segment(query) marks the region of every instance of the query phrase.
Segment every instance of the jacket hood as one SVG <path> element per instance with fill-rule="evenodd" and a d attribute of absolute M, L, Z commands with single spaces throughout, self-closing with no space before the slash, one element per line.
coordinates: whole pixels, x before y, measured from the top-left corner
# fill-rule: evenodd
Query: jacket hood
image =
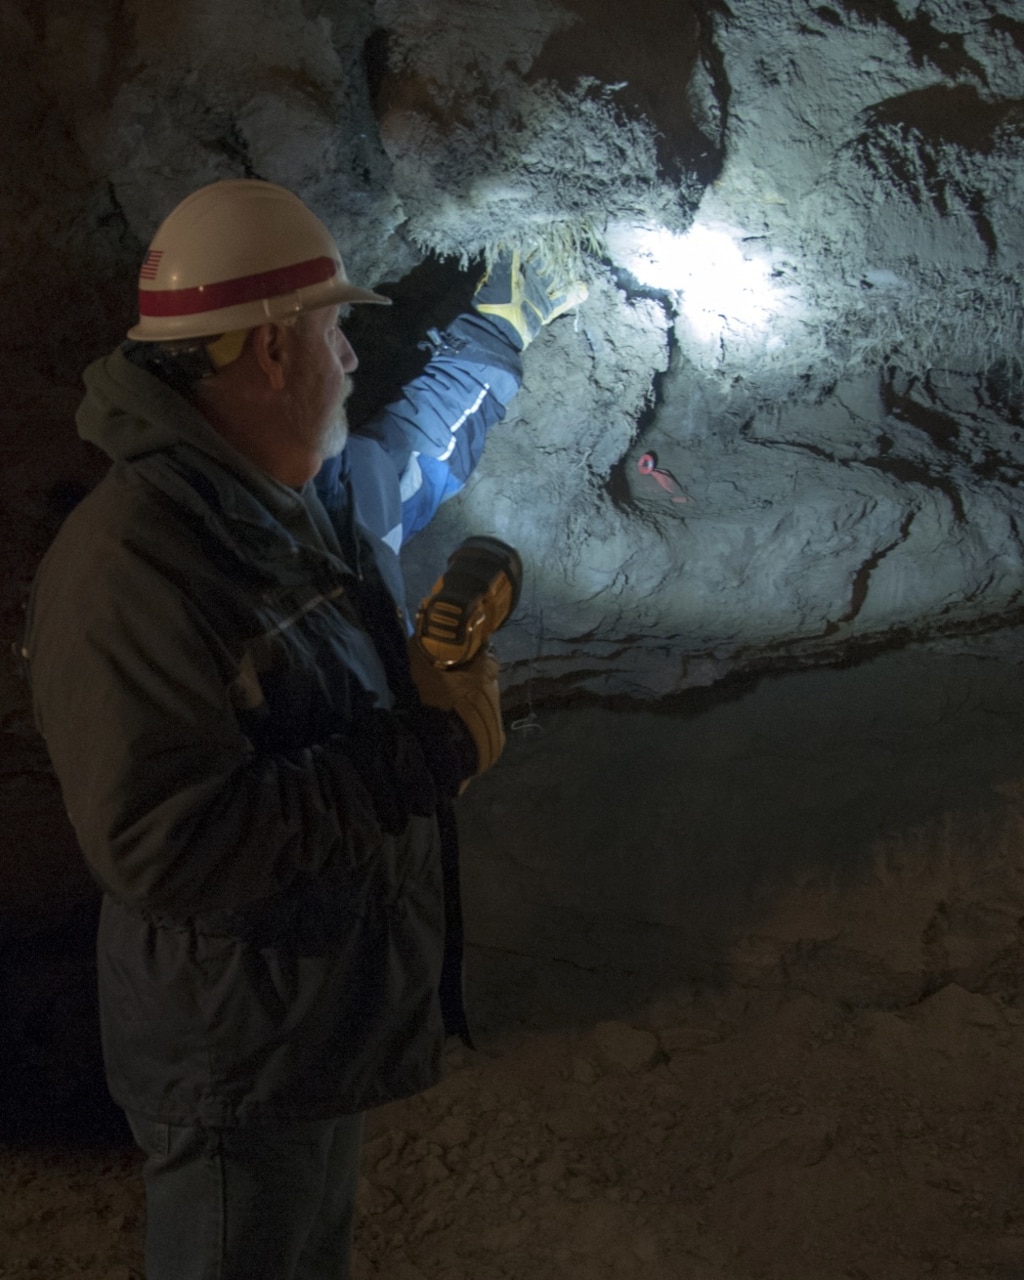
<path fill-rule="evenodd" d="M 157 378 L 130 362 L 120 348 L 86 368 L 83 378 L 87 392 L 75 416 L 80 437 L 97 446 L 115 462 L 135 462 L 155 454 L 172 451 L 180 456 L 193 450 L 214 460 L 219 466 L 203 469 L 208 482 L 216 489 L 221 510 L 253 524 L 265 524 L 269 513 L 293 538 L 339 554 L 336 536 L 310 482 L 301 489 L 292 489 L 262 471 L 227 442 L 189 401 Z"/>
<path fill-rule="evenodd" d="M 84 376 L 86 394 L 77 412 L 76 421 L 80 438 L 97 446 L 114 461 L 130 461 L 184 442 L 228 464 L 237 464 L 237 454 L 186 399 L 155 377 L 130 362 L 119 348 L 86 368 Z"/>

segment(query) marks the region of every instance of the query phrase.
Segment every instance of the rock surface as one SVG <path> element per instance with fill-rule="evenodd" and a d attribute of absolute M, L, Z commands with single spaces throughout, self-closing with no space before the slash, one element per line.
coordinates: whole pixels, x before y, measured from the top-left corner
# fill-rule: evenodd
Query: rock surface
<path fill-rule="evenodd" d="M 435 575 L 451 542 L 469 531 L 502 535 L 522 549 L 530 581 L 523 608 L 503 639 L 510 691 L 539 676 L 554 693 L 579 688 L 648 698 L 766 666 L 832 659 L 862 647 L 1011 621 L 1021 608 L 1021 550 L 1015 496 L 1024 460 L 1020 210 L 1024 184 L 1024 20 L 1015 1 L 815 4 L 759 0 L 736 7 L 651 0 L 626 8 L 601 0 L 411 3 L 406 0 L 260 0 L 241 29 L 228 0 L 165 4 L 0 0 L 9 82 L 0 229 L 7 245 L 0 282 L 20 322 L 2 359 L 12 388 L 7 431 L 25 431 L 43 394 L 75 385 L 81 365 L 124 333 L 138 258 L 157 222 L 186 191 L 204 181 L 245 173 L 287 183 L 307 197 L 336 232 L 354 275 L 409 298 L 423 257 L 476 263 L 499 242 L 553 242 L 587 277 L 591 294 L 575 316 L 555 323 L 527 355 L 527 383 L 475 482 L 407 553 L 413 595 Z M 395 348 L 374 319 L 354 334 L 367 351 Z M 637 467 L 646 452 L 677 485 L 668 491 Z M 59 479 L 73 447 L 56 436 L 48 462 Z M 390 377 L 369 359 L 365 396 Z M 25 513 L 40 546 L 48 524 L 37 510 Z"/>

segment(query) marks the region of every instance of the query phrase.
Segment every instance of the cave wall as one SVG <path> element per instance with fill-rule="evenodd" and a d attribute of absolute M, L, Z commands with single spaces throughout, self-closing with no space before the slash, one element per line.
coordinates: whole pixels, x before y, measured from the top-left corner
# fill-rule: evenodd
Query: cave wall
<path fill-rule="evenodd" d="M 631 79 L 604 94 L 619 110 L 622 93 L 653 127 L 657 164 L 646 192 L 601 165 L 584 185 L 602 240 L 601 263 L 589 260 L 592 293 L 574 325 L 556 325 L 531 363 L 516 422 L 458 509 L 444 513 L 452 529 L 497 519 L 502 535 L 535 551 L 537 598 L 502 641 L 536 689 L 582 684 L 598 692 L 663 693 L 715 680 L 739 668 L 827 659 L 936 632 L 950 633 L 1013 618 L 1020 605 L 1021 559 L 1016 492 L 1021 466 L 1021 186 L 1022 24 L 1014 5 L 764 4 L 702 9 L 643 5 L 659 21 L 648 64 L 631 55 Z M 635 47 L 636 16 L 576 5 L 576 16 L 601 18 L 607 48 Z M 689 77 L 688 94 L 658 100 L 666 58 Z M 679 485 L 668 492 L 636 469 L 647 451 Z M 576 212 L 562 177 L 550 215 L 571 220 Z M 689 228 L 676 263 L 662 229 Z"/>
<path fill-rule="evenodd" d="M 464 533 L 496 532 L 521 548 L 528 573 L 518 616 L 499 638 L 511 730 L 504 764 L 463 800 L 469 930 L 482 1006 L 496 1017 L 617 1015 L 633 996 L 619 981 L 721 975 L 737 928 L 753 928 L 780 884 L 843 864 L 862 869 L 875 828 L 915 820 L 971 783 L 988 796 L 1017 758 L 995 649 L 964 634 L 1017 621 L 1022 573 L 1016 490 L 1023 462 L 1020 292 L 1024 19 L 1017 0 L 690 3 L 686 0 L 519 0 L 251 0 L 243 14 L 226 0 L 0 0 L 4 93 L 0 99 L 0 286 L 8 321 L 0 351 L 0 805 L 4 874 L 0 883 L 0 1090 L 38 1126 L 85 1110 L 103 1127 L 91 955 L 96 900 L 30 715 L 16 654 L 32 572 L 65 513 L 104 465 L 73 433 L 81 368 L 119 340 L 132 318 L 137 263 L 159 219 L 191 188 L 219 177 L 257 175 L 295 187 L 333 227 L 354 278 L 393 292 L 396 306 L 359 319 L 363 406 L 392 384 L 432 303 L 502 239 L 528 245 L 549 234 L 590 286 L 587 302 L 547 330 L 526 354 L 526 384 L 473 482 L 405 552 L 413 600 Z M 970 984 L 983 972 L 973 958 L 889 956 L 867 966 L 845 907 L 815 970 L 904 995 L 936 970 Z M 866 647 L 945 634 L 927 653 L 914 645 L 876 669 L 766 682 L 748 703 L 731 675 L 842 659 Z M 649 699 L 688 690 L 675 710 L 526 714 L 533 701 L 583 690 Z M 909 929 L 928 936 L 951 896 L 942 886 L 915 897 Z M 950 747 L 942 767 L 912 754 L 919 742 Z M 553 986 L 535 958 L 558 960 L 567 977 Z M 669 488 L 637 468 L 650 451 Z M 833 741 L 861 744 L 835 766 Z M 805 923 L 778 947 L 803 947 Z"/>
<path fill-rule="evenodd" d="M 401 293 L 424 260 L 470 267 L 501 242 L 551 244 L 590 286 L 586 303 L 546 331 L 527 354 L 526 384 L 473 482 L 406 551 L 413 599 L 464 532 L 494 532 L 521 547 L 529 574 L 520 612 L 501 638 L 509 699 L 579 689 L 652 697 L 715 681 L 734 671 L 833 659 L 865 646 L 1012 622 L 1022 601 L 1016 489 L 1023 461 L 1020 283 L 1024 124 L 1024 23 L 1016 0 L 844 0 L 834 5 L 758 0 L 740 5 L 688 1 L 529 0 L 512 7 L 480 0 L 254 0 L 242 18 L 229 0 L 0 0 L 6 83 L 0 139 L 0 287 L 16 320 L 0 358 L 6 392 L 3 419 L 4 630 L 14 643 L 33 566 L 75 492 L 98 474 L 99 461 L 74 440 L 70 419 L 82 365 L 118 340 L 131 319 L 136 263 L 157 222 L 189 189 L 218 177 L 254 175 L 297 189 L 333 228 L 354 277 Z M 24 691 L 10 662 L 3 673 L 4 714 L 24 723 Z M 389 350 L 395 336 L 356 327 L 354 339 Z M 651 452 L 666 486 L 637 466 Z"/>

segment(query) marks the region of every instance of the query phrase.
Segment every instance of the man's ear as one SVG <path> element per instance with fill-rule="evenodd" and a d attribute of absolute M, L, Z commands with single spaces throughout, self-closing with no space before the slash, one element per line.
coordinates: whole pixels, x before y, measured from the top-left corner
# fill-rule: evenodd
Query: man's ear
<path fill-rule="evenodd" d="M 277 392 L 285 386 L 285 366 L 287 361 L 288 335 L 283 325 L 268 323 L 254 328 L 251 339 L 252 349 L 258 365 L 270 388 Z"/>

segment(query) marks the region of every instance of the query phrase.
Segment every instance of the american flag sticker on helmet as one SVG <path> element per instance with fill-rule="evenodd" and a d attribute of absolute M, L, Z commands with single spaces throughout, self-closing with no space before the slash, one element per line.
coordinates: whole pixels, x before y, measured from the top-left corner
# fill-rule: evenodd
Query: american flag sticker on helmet
<path fill-rule="evenodd" d="M 164 251 L 150 249 L 147 254 L 140 269 L 140 278 L 146 280 L 153 280 L 156 278 L 160 262 Z"/>

